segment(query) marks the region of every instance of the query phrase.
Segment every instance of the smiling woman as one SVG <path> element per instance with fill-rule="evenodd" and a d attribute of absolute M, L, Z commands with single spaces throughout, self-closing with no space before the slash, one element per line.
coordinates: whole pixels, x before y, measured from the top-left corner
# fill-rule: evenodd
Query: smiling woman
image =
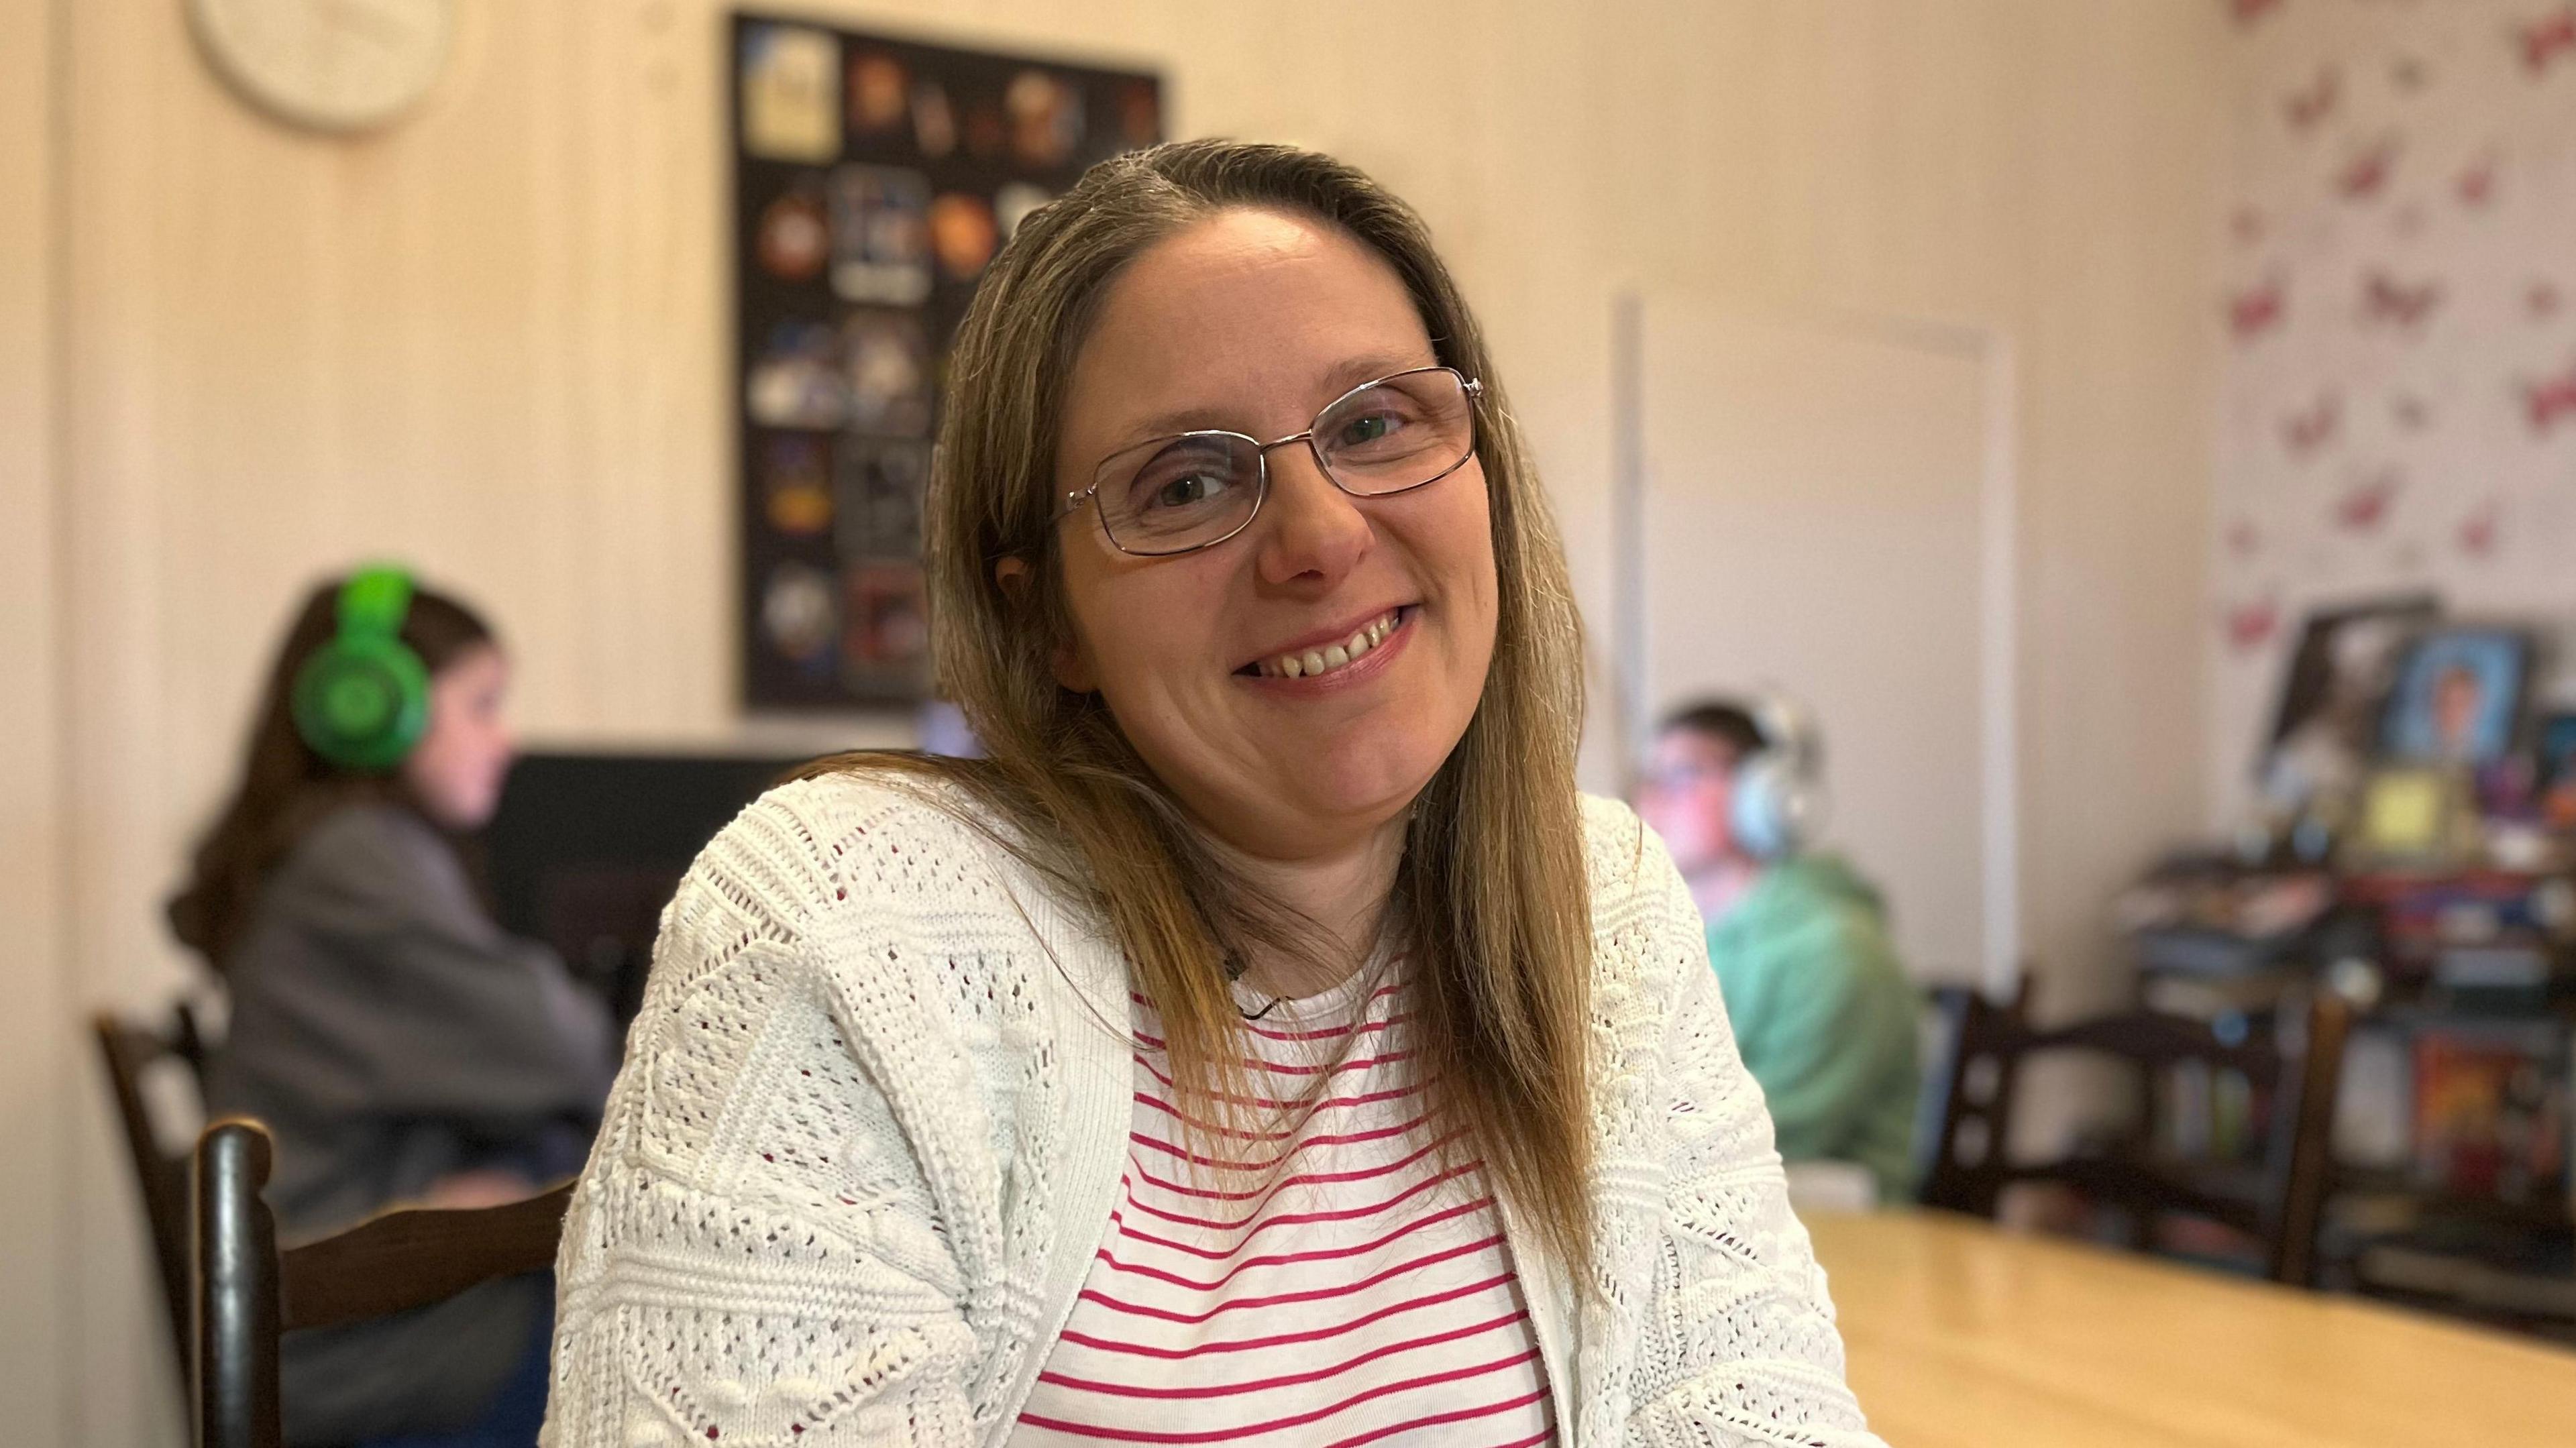
<path fill-rule="evenodd" d="M 1024 223 L 988 273 L 958 337 L 933 486 L 930 559 L 940 677 L 990 752 L 979 762 L 868 754 L 827 762 L 757 805 L 709 847 L 672 907 L 626 1067 L 566 1231 L 552 1443 L 1451 1442 L 1873 1443 L 1848 1393 L 1822 1280 L 1786 1201 L 1759 1096 L 1734 1053 L 1687 890 L 1633 815 L 1574 791 L 1581 644 L 1556 533 L 1473 318 L 1413 212 L 1347 165 L 1284 147 L 1194 141 L 1111 160 Z"/>

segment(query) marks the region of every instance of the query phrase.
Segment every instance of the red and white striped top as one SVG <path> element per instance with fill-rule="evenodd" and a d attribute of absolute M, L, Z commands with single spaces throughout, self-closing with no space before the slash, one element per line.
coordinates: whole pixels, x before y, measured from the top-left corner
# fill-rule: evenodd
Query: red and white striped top
<path fill-rule="evenodd" d="M 1237 1131 L 1213 1138 L 1230 1144 L 1190 1161 L 1160 1053 L 1159 1021 L 1141 997 L 1129 1157 L 1110 1232 L 1014 1430 L 1013 1443 L 1352 1445 L 1431 1441 L 1468 1448 L 1532 1448 L 1553 1438 L 1553 1410 L 1533 1328 L 1481 1163 L 1448 1164 L 1423 1133 L 1422 1098 L 1405 1065 L 1401 985 L 1374 988 L 1366 971 L 1329 993 L 1279 1004 L 1253 1025 L 1252 1079 L 1267 1111 L 1302 1098 L 1324 1076 L 1311 1113 L 1289 1128 Z"/>

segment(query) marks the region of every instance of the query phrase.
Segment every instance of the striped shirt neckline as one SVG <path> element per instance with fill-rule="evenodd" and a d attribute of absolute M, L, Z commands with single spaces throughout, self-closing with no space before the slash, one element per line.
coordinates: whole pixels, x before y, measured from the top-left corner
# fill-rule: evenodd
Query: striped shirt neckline
<path fill-rule="evenodd" d="M 1274 1087 L 1267 1117 L 1230 1131 L 1191 1131 L 1160 1058 L 1159 1021 L 1138 997 L 1129 1155 L 1105 1241 L 1011 1437 L 1014 1444 L 1205 1444 L 1348 1447 L 1425 1439 L 1472 1448 L 1532 1448 L 1553 1438 L 1553 1407 L 1534 1331 L 1483 1166 L 1433 1140 L 1403 1040 L 1406 1018 L 1400 970 L 1364 970 L 1325 992 L 1276 1003 L 1244 1033 L 1250 1080 Z M 1269 1003 L 1237 987 L 1246 1012 Z"/>

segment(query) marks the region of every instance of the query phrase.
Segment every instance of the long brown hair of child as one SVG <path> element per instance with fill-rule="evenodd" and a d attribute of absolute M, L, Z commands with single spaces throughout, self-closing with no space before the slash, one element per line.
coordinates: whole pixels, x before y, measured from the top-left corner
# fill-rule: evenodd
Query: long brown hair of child
<path fill-rule="evenodd" d="M 338 632 L 338 604 L 345 578 L 333 578 L 316 586 L 297 611 L 260 695 L 237 783 L 194 850 L 187 884 L 167 902 L 167 917 L 175 935 L 221 973 L 246 928 L 263 885 L 311 827 L 339 807 L 364 800 L 417 809 L 398 773 L 352 771 L 323 760 L 300 735 L 291 716 L 292 685 L 303 664 Z M 421 659 L 432 679 L 469 649 L 497 641 L 483 617 L 451 596 L 416 586 L 399 636 Z"/>

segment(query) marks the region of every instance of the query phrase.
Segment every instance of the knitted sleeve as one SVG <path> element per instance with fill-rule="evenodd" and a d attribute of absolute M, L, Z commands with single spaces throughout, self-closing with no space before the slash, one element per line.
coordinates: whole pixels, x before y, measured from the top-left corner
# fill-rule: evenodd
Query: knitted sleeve
<path fill-rule="evenodd" d="M 906 865 L 899 846 L 864 850 L 884 821 L 834 817 L 795 785 L 756 804 L 709 845 L 666 912 L 649 988 L 594 1156 L 573 1200 L 560 1261 L 552 1391 L 543 1443 L 552 1448 L 650 1448 L 654 1445 L 967 1445 L 977 1438 L 970 1395 L 979 1354 L 958 1241 L 982 1212 L 957 1200 L 958 1181 L 990 1183 L 997 1175 L 973 1153 L 991 1118 L 908 954 L 907 901 L 859 859 Z"/>
<path fill-rule="evenodd" d="M 1825 1448 L 1881 1447 L 1844 1380 L 1844 1354 L 1823 1274 L 1789 1202 L 1761 1091 L 1741 1063 L 1712 970 L 1696 906 L 1663 848 L 1649 836 L 1639 857 L 1640 931 L 1657 957 L 1678 967 L 1661 1047 L 1664 1206 L 1643 1319 L 1626 1442 L 1643 1448 L 1731 1448 L 1735 1445 L 1794 1444 Z"/>

